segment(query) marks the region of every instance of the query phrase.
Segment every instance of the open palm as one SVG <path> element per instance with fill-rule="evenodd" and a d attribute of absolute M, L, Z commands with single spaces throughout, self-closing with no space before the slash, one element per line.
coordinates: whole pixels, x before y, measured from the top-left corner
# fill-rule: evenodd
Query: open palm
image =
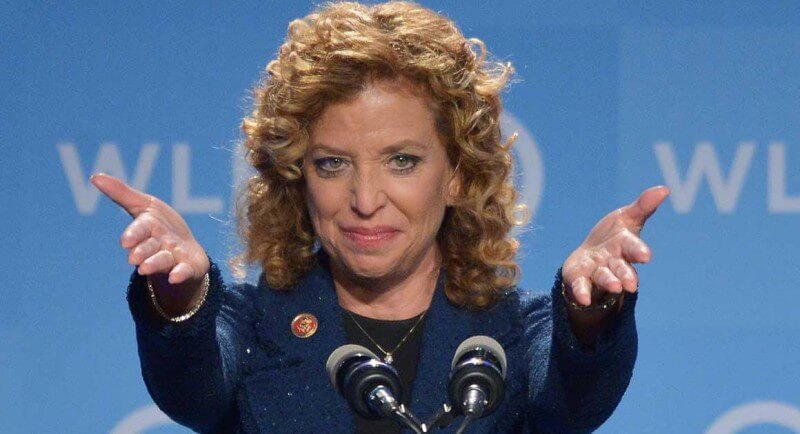
<path fill-rule="evenodd" d="M 562 267 L 562 276 L 569 295 L 577 304 L 588 306 L 606 293 L 636 292 L 639 282 L 637 273 L 632 264 L 649 262 L 652 254 L 650 248 L 639 236 L 647 220 L 656 210 L 669 194 L 669 188 L 662 186 L 657 186 L 646 190 L 633 203 L 613 211 L 604 217 L 596 224 L 582 244 L 567 258 Z"/>

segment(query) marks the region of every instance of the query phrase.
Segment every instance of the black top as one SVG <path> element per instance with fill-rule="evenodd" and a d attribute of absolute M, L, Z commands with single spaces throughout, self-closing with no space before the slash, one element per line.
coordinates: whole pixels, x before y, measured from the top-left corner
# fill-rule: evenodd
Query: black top
<path fill-rule="evenodd" d="M 411 386 L 416 375 L 416 369 L 420 354 L 422 331 L 425 319 L 423 318 L 406 340 L 392 355 L 394 360 L 391 364 L 398 372 L 403 389 L 403 396 L 401 402 L 408 405 L 411 392 Z M 364 317 L 351 312 L 354 318 L 369 335 L 373 339 L 384 349 L 391 352 L 418 321 L 419 316 L 403 320 L 380 320 Z M 383 360 L 386 356 L 364 333 L 345 310 L 342 310 L 342 317 L 348 342 L 363 346 L 372 351 Z M 357 434 L 376 433 L 401 433 L 398 423 L 392 420 L 371 420 L 365 419 L 353 413 Z"/>

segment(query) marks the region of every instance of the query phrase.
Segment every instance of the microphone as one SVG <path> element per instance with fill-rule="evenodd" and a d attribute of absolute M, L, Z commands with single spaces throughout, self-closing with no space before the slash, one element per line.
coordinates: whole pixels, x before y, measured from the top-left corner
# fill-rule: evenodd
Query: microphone
<path fill-rule="evenodd" d="M 359 345 L 348 344 L 340 347 L 333 351 L 326 362 L 326 369 L 334 389 L 345 398 L 352 410 L 362 417 L 369 419 L 391 418 L 410 428 L 416 433 L 424 432 L 418 421 L 405 407 L 402 403 L 403 392 L 399 376 L 395 368 L 379 360 L 377 356 L 369 350 Z"/>
<path fill-rule="evenodd" d="M 449 398 L 456 412 L 465 415 L 465 419 L 458 431 L 462 433 L 470 422 L 490 414 L 502 403 L 505 391 L 505 378 L 507 370 L 507 362 L 505 353 L 501 345 L 495 340 L 487 336 L 473 336 L 462 342 L 457 349 L 451 365 L 451 371 L 448 392 Z"/>

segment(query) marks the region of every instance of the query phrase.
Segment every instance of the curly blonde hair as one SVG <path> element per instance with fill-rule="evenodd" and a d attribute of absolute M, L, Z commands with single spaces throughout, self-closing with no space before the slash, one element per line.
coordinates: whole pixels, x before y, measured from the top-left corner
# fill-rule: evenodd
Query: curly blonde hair
<path fill-rule="evenodd" d="M 511 65 L 487 61 L 487 50 L 481 40 L 465 38 L 451 20 L 411 2 L 391 2 L 372 6 L 346 2 L 325 4 L 306 17 L 290 23 L 285 43 L 281 46 L 277 58 L 268 63 L 265 76 L 254 90 L 254 111 L 242 121 L 248 160 L 258 172 L 247 184 L 239 217 L 240 234 L 247 245 L 238 263 L 259 263 L 269 285 L 276 289 L 291 288 L 315 263 L 315 236 L 305 202 L 305 184 L 301 168 L 309 140 L 309 127 L 327 105 L 356 96 L 371 80 L 405 78 L 423 87 L 433 103 L 436 127 L 445 144 L 451 165 L 455 167 L 460 187 L 457 198 L 447 210 L 437 237 L 446 276 L 446 295 L 454 304 L 473 309 L 489 308 L 518 280 L 519 268 L 514 259 L 519 243 L 509 234 L 520 206 L 515 206 L 516 191 L 510 181 L 513 172 L 510 148 L 513 137 L 503 144 L 500 129 L 501 100 L 499 96 L 513 71 Z"/>

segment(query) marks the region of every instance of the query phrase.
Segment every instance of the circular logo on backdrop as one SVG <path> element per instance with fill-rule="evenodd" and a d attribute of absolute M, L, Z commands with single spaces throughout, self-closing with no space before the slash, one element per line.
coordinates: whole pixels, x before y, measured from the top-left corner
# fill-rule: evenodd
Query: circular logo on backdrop
<path fill-rule="evenodd" d="M 145 433 L 149 430 L 169 425 L 177 425 L 154 404 L 137 409 L 128 415 L 111 430 L 109 434 L 141 434 Z"/>
<path fill-rule="evenodd" d="M 512 153 L 515 158 L 515 176 L 514 183 L 518 191 L 518 202 L 527 206 L 532 216 L 536 214 L 540 203 L 544 187 L 544 167 L 537 143 L 528 129 L 510 112 L 506 111 L 502 114 L 501 123 L 502 136 L 506 139 L 516 132 L 518 136 L 512 148 Z"/>
<path fill-rule="evenodd" d="M 756 401 L 736 407 L 719 417 L 707 430 L 705 434 L 736 434 L 749 427 L 769 425 L 778 426 L 789 429 L 796 433 L 800 433 L 800 409 L 785 403 L 774 401 Z"/>

